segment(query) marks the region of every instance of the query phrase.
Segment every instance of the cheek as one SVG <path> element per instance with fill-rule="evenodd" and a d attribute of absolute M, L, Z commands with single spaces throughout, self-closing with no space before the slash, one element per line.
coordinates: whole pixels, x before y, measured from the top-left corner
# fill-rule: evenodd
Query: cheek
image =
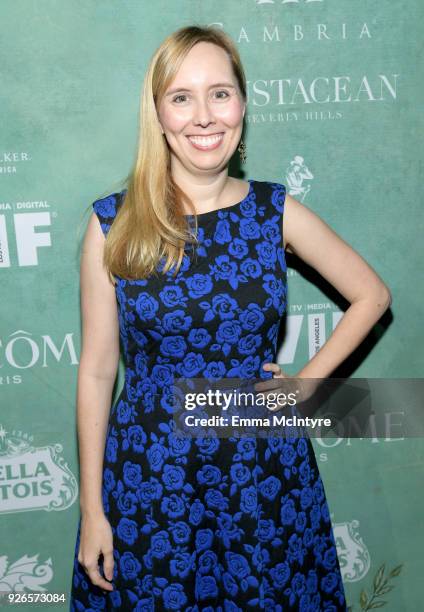
<path fill-rule="evenodd" d="M 164 109 L 161 114 L 161 121 L 164 128 L 169 131 L 177 131 L 186 125 L 188 112 L 183 109 L 171 109 L 173 110 Z"/>
<path fill-rule="evenodd" d="M 241 123 L 243 119 L 243 110 L 238 101 L 233 102 L 235 103 L 230 103 L 217 108 L 215 114 L 219 118 L 227 123 L 230 127 L 235 127 Z"/>

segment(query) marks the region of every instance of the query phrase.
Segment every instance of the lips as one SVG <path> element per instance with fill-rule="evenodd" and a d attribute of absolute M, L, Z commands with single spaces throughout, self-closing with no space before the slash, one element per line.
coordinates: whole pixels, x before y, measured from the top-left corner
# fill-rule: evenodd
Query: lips
<path fill-rule="evenodd" d="M 224 137 L 224 133 L 219 133 L 213 134 L 207 136 L 203 135 L 191 135 L 186 137 L 192 145 L 196 148 L 202 150 L 211 150 L 217 148 L 221 143 Z"/>

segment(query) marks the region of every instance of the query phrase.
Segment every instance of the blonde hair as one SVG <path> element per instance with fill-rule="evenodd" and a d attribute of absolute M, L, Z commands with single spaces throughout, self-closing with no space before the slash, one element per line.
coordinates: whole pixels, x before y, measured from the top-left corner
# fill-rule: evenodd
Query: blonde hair
<path fill-rule="evenodd" d="M 104 263 L 112 280 L 114 275 L 129 279 L 142 279 L 154 273 L 159 262 L 164 257 L 165 263 L 161 270 L 163 274 L 175 265 L 175 275 L 180 267 L 186 243 L 196 244 L 197 220 L 193 203 L 173 180 L 170 169 L 170 152 L 158 120 L 157 109 L 165 93 L 190 49 L 199 42 L 210 42 L 224 49 L 227 53 L 242 96 L 246 102 L 246 80 L 240 57 L 235 45 L 229 36 L 217 28 L 193 26 L 179 28 L 166 38 L 153 55 L 144 79 L 140 103 L 139 124 L 139 138 L 135 163 L 126 180 L 127 188 L 120 207 L 107 236 L 104 247 Z M 193 211 L 195 222 L 195 235 L 190 229 L 183 212 L 183 201 Z"/>

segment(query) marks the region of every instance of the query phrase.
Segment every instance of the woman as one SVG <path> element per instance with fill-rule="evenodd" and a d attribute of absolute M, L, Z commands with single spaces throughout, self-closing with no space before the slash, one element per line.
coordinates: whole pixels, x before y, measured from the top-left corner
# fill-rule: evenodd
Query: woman
<path fill-rule="evenodd" d="M 257 608 L 269 610 L 346 610 L 346 604 L 325 493 L 309 437 L 294 439 L 179 438 L 173 431 L 170 390 L 173 378 L 194 377 L 265 379 L 285 375 L 275 363 L 279 322 L 286 309 L 286 251 L 298 255 L 330 281 L 351 304 L 329 340 L 295 377 L 325 378 L 356 348 L 390 304 L 390 291 L 369 265 L 314 213 L 288 195 L 283 184 L 264 181 L 242 181 L 228 176 L 228 165 L 240 142 L 246 106 L 246 81 L 236 47 L 222 31 L 211 28 L 185 27 L 170 35 L 155 53 L 146 74 L 141 105 L 141 129 L 138 156 L 126 189 L 97 201 L 87 229 L 81 263 L 83 342 L 78 378 L 78 424 L 81 470 L 81 518 L 77 533 L 70 609 L 174 610 L 243 611 Z M 111 398 L 119 360 L 119 338 L 123 346 L 126 368 L 124 389 L 110 412 Z"/>

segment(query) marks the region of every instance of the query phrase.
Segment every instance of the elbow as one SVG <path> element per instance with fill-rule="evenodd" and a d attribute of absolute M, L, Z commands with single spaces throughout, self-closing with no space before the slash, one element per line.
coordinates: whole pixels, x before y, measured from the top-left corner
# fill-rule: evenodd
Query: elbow
<path fill-rule="evenodd" d="M 367 307 L 371 307 L 373 311 L 375 309 L 380 312 L 380 316 L 391 307 L 392 301 L 392 295 L 389 289 L 386 284 L 375 289 L 375 286 L 371 289 L 365 289 L 363 295 L 356 300 L 354 300 L 350 303 L 352 304 L 356 302 L 362 302 L 367 304 Z"/>
<path fill-rule="evenodd" d="M 385 311 L 391 307 L 392 301 L 392 295 L 390 289 L 386 286 L 384 286 L 382 290 L 379 294 L 377 298 L 377 305 Z"/>

